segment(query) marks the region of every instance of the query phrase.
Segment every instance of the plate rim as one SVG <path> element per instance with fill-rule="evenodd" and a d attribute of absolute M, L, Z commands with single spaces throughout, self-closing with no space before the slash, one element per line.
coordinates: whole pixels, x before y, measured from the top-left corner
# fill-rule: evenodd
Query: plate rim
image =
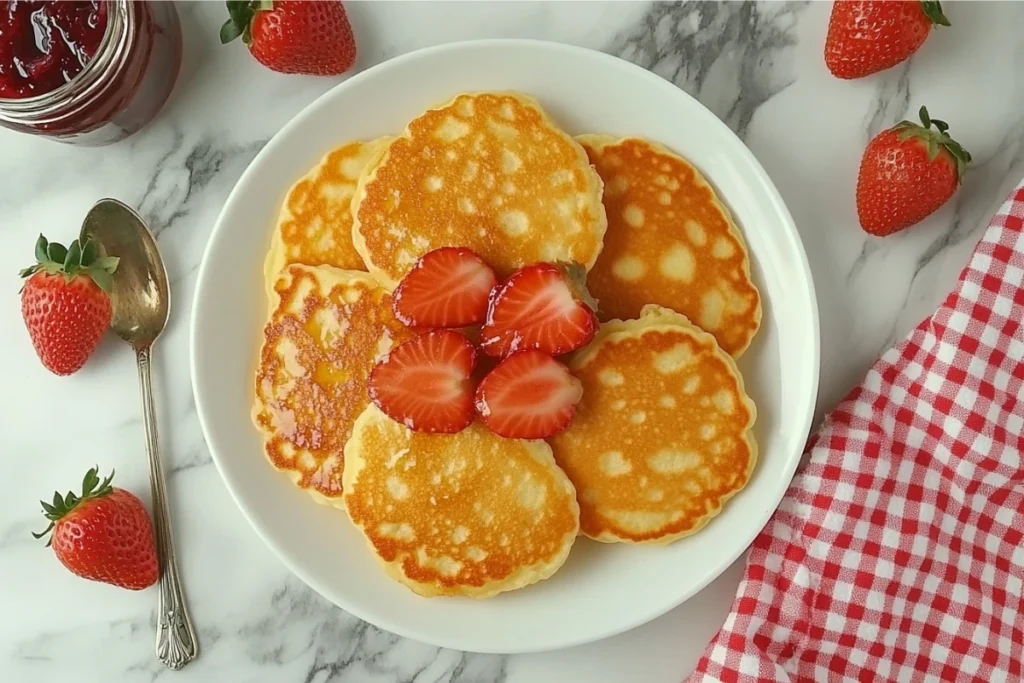
<path fill-rule="evenodd" d="M 738 152 L 760 177 L 760 181 L 775 206 L 799 258 L 799 268 L 809 299 L 810 319 L 806 321 L 811 344 L 811 384 L 795 412 L 803 412 L 799 432 L 808 437 L 813 422 L 820 379 L 820 321 L 817 294 L 807 253 L 792 214 L 771 177 L 743 140 L 716 115 L 695 97 L 653 72 L 619 57 L 590 48 L 543 39 L 490 38 L 449 42 L 410 51 L 378 63 L 327 89 L 292 116 L 267 142 L 249 163 L 233 185 L 207 238 L 199 265 L 189 320 L 189 362 L 193 396 L 204 441 L 220 477 L 235 504 L 258 536 L 293 575 L 329 602 L 361 620 L 399 636 L 435 646 L 489 654 L 514 654 L 553 651 L 599 641 L 629 631 L 664 615 L 698 594 L 742 556 L 774 514 L 787 491 L 801 459 L 802 449 L 792 455 L 779 473 L 788 482 L 769 500 L 759 522 L 723 563 L 681 595 L 647 614 L 588 635 L 569 638 L 543 645 L 522 647 L 514 644 L 488 649 L 466 648 L 405 627 L 401 624 L 379 614 L 371 616 L 342 599 L 299 566 L 258 523 L 222 465 L 212 444 L 205 414 L 205 401 L 199 389 L 201 382 L 196 360 L 198 351 L 197 320 L 200 316 L 205 281 L 211 267 L 210 250 L 233 206 L 241 200 L 239 189 L 267 155 L 324 102 L 338 92 L 375 77 L 379 72 L 440 53 L 451 51 L 498 48 L 537 49 L 572 53 L 632 71 L 635 77 L 647 80 L 657 87 L 672 91 L 672 96 L 686 98 L 706 112 L 709 123 L 739 143 Z"/>

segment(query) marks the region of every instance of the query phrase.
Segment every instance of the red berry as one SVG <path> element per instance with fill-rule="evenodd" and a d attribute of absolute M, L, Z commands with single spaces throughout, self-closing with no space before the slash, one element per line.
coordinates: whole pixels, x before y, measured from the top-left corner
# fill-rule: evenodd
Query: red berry
<path fill-rule="evenodd" d="M 353 32 L 344 7 L 339 0 L 275 0 L 270 3 L 260 1 L 227 3 L 231 17 L 222 27 L 220 35 L 223 44 L 241 36 L 254 58 L 265 66 L 277 72 L 316 75 L 339 75 L 350 69 L 355 60 L 357 51 Z"/>
<path fill-rule="evenodd" d="M 69 375 L 80 369 L 95 350 L 111 321 L 112 309 L 108 293 L 112 284 L 112 273 L 117 269 L 117 257 L 98 257 L 95 245 L 87 242 L 81 249 L 76 239 L 68 249 L 57 243 L 50 243 L 41 235 L 36 245 L 37 264 L 23 270 L 21 276 L 28 278 L 21 293 L 22 316 L 37 354 L 45 367 L 58 375 Z"/>
<path fill-rule="evenodd" d="M 449 328 L 464 327 L 483 323 L 487 312 L 489 294 L 497 283 L 494 273 L 477 254 L 467 248 L 457 247 L 443 247 L 424 254 L 395 290 L 392 301 L 396 318 L 408 327 Z"/>
<path fill-rule="evenodd" d="M 583 282 L 585 274 L 581 266 L 566 268 L 548 263 L 541 263 L 522 268 L 492 292 L 486 320 L 481 332 L 481 348 L 486 354 L 502 357 L 518 350 L 536 349 L 553 356 L 568 353 L 585 345 L 592 340 L 599 326 L 595 311 L 596 304 L 586 291 Z"/>
<path fill-rule="evenodd" d="M 143 589 L 154 584 L 159 579 L 159 566 L 151 521 L 141 501 L 128 491 L 110 486 L 113 473 L 100 483 L 95 467 L 85 475 L 81 497 L 69 492 L 63 497 L 55 491 L 52 503 L 42 502 L 44 514 L 51 522 L 45 531 L 32 535 L 40 539 L 52 530 L 49 542 L 60 562 L 77 576 L 133 590 Z"/>
<path fill-rule="evenodd" d="M 950 26 L 937 0 L 837 0 L 833 5 L 824 49 L 825 63 L 835 77 L 846 79 L 859 78 L 894 66 L 904 61 L 920 48 L 934 25 Z"/>
<path fill-rule="evenodd" d="M 862 157 L 856 191 L 856 203 L 860 224 L 866 232 L 879 236 L 891 234 L 919 222 L 942 206 L 954 194 L 971 159 L 970 154 L 945 133 L 949 129 L 945 122 L 931 119 L 923 106 L 920 111 L 922 125 L 905 121 L 881 133 L 870 141 Z"/>
<path fill-rule="evenodd" d="M 475 362 L 475 350 L 468 340 L 456 331 L 439 330 L 421 334 L 395 348 L 374 367 L 369 377 L 369 394 L 371 399 L 386 415 L 416 431 L 439 433 L 458 433 L 473 421 L 473 399 L 471 375 Z"/>
<path fill-rule="evenodd" d="M 498 435 L 509 438 L 538 439 L 551 437 L 567 427 L 575 415 L 576 407 L 582 396 L 582 384 L 565 366 L 539 350 L 530 349 L 516 352 L 506 358 L 486 376 L 477 389 L 475 401 L 477 412 L 486 426 Z"/>

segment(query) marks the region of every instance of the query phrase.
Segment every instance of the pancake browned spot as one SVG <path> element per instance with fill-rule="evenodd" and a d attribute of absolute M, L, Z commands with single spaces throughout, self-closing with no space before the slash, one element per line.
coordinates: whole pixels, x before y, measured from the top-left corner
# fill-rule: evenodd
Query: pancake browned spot
<path fill-rule="evenodd" d="M 579 509 L 572 484 L 555 463 L 545 442 L 502 439 L 477 422 L 458 434 L 429 434 L 412 431 L 387 417 L 372 403 L 356 422 L 353 434 L 345 450 L 344 501 L 351 519 L 360 528 L 389 575 L 423 596 L 458 595 L 483 598 L 529 585 L 552 575 L 565 562 L 579 529 Z"/>
<path fill-rule="evenodd" d="M 365 270 L 365 265 L 352 244 L 352 223 L 351 204 L 358 180 L 367 165 L 387 143 L 387 137 L 368 142 L 351 142 L 337 147 L 324 156 L 312 170 L 295 183 L 288 193 L 282 206 L 265 264 L 265 278 L 269 292 L 277 275 L 287 264 L 328 265 L 349 270 Z"/>
<path fill-rule="evenodd" d="M 461 94 L 452 101 L 415 118 L 360 181 L 354 204 L 354 244 L 370 270 L 384 285 L 393 288 L 423 254 L 441 246 L 463 246 L 475 250 L 502 278 L 524 265 L 540 261 L 572 261 L 591 268 L 600 252 L 606 221 L 601 200 L 601 182 L 580 146 L 551 122 L 533 99 L 512 93 Z"/>
<path fill-rule="evenodd" d="M 264 339 L 255 378 L 254 422 L 265 438 L 265 452 L 274 467 L 289 474 L 299 487 L 307 490 L 320 501 L 339 505 L 342 488 L 343 451 L 356 418 L 368 404 L 367 379 L 375 360 L 412 334 L 393 317 L 389 295 L 366 273 L 344 271 L 328 266 L 311 267 L 293 264 L 285 268 L 276 281 L 270 317 L 264 328 Z"/>
<path fill-rule="evenodd" d="M 733 359 L 719 348 L 713 337 L 692 325 L 685 317 L 658 306 L 645 307 L 639 320 L 605 322 L 596 340 L 573 358 L 569 366 L 584 385 L 583 399 L 569 428 L 550 441 L 555 458 L 577 488 L 581 510 L 581 532 L 595 540 L 665 543 L 695 532 L 721 511 L 724 502 L 747 484 L 755 464 L 757 448 L 751 432 L 756 413 Z"/>
<path fill-rule="evenodd" d="M 751 279 L 748 254 L 740 234 L 729 213 L 700 173 L 685 160 L 656 143 L 636 138 L 617 140 L 611 137 L 586 135 L 578 137 L 605 183 L 604 201 L 608 223 L 603 252 L 588 277 L 588 288 L 599 301 L 602 320 L 636 318 L 643 306 L 653 303 L 678 311 L 715 337 L 721 347 L 736 358 L 749 346 L 761 322 L 760 296 Z"/>

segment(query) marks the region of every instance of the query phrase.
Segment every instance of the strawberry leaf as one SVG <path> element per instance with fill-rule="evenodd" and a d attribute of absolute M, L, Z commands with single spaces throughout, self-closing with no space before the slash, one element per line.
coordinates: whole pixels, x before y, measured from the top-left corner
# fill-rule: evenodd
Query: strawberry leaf
<path fill-rule="evenodd" d="M 942 12 L 941 3 L 937 0 L 921 0 L 922 9 L 927 17 L 931 20 L 933 24 L 947 27 L 951 25 L 949 21 Z"/>
<path fill-rule="evenodd" d="M 94 495 L 94 497 L 108 494 L 112 492 L 111 482 L 114 476 L 114 470 L 112 470 L 110 474 L 102 482 Z"/>
<path fill-rule="evenodd" d="M 35 257 L 39 263 L 47 260 L 48 240 L 41 234 L 40 234 L 35 246 Z"/>
<path fill-rule="evenodd" d="M 45 263 L 47 260 L 58 264 L 64 264 L 68 250 L 61 243 L 50 243 L 47 248 L 46 255 L 43 259 L 40 259 L 40 263 Z"/>
<path fill-rule="evenodd" d="M 87 271 L 87 273 L 99 288 L 109 295 L 112 291 L 113 283 L 112 275 L 108 271 L 96 268 L 92 268 Z"/>
<path fill-rule="evenodd" d="M 242 35 L 246 27 L 238 25 L 233 19 L 230 19 L 222 25 L 219 35 L 222 44 L 230 43 Z"/>
<path fill-rule="evenodd" d="M 82 487 L 83 497 L 86 497 L 93 492 L 99 481 L 97 474 L 97 468 L 93 467 L 88 471 L 83 479 Z"/>
<path fill-rule="evenodd" d="M 120 259 L 119 257 L 109 256 L 104 256 L 94 260 L 90 267 L 91 270 L 102 270 L 112 274 L 115 272 L 118 266 Z"/>
<path fill-rule="evenodd" d="M 241 37 L 244 44 L 249 45 L 251 41 L 251 24 L 256 12 L 271 9 L 274 4 L 268 0 L 251 1 L 247 0 L 227 0 L 225 4 L 229 14 L 229 20 L 220 28 L 220 39 L 223 45 Z"/>
<path fill-rule="evenodd" d="M 929 161 L 934 161 L 942 150 L 946 151 L 952 158 L 956 166 L 958 183 L 961 181 L 971 160 L 971 155 L 955 140 L 948 135 L 949 125 L 945 121 L 932 118 L 924 105 L 919 111 L 921 125 L 905 120 L 900 122 L 893 128 L 897 133 L 897 139 L 901 142 L 914 138 L 925 146 Z"/>
<path fill-rule="evenodd" d="M 84 267 L 89 267 L 92 262 L 97 258 L 98 250 L 95 242 L 91 240 L 87 240 L 82 247 L 81 260 L 81 265 Z"/>
<path fill-rule="evenodd" d="M 931 121 L 929 115 L 925 106 L 922 106 L 919 111 L 919 116 L 922 124 L 927 130 L 931 125 Z"/>
<path fill-rule="evenodd" d="M 31 532 L 33 537 L 36 539 L 40 539 L 50 532 L 54 528 L 54 523 L 52 520 L 46 528 L 45 528 L 43 532 Z"/>
<path fill-rule="evenodd" d="M 66 275 L 72 275 L 78 268 L 81 262 L 81 250 L 78 240 L 73 240 L 68 250 L 64 262 L 64 271 Z"/>
<path fill-rule="evenodd" d="M 82 496 L 77 496 L 70 490 L 63 498 L 60 493 L 55 490 L 52 505 L 40 500 L 44 516 L 51 522 L 43 532 L 32 532 L 34 538 L 40 539 L 54 529 L 55 523 L 85 501 L 105 496 L 113 492 L 111 484 L 114 474 L 113 470 L 101 483 L 98 478 L 98 468 L 94 467 L 87 472 L 82 481 Z M 52 536 L 45 545 L 49 546 L 52 541 Z"/>

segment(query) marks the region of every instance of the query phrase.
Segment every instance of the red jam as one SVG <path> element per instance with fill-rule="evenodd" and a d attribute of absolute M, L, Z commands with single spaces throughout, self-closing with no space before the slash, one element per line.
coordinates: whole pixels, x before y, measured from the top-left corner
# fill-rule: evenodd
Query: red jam
<path fill-rule="evenodd" d="M 164 0 L 114 0 L 27 2 L 23 0 L 0 0 L 0 127 L 83 145 L 102 145 L 120 140 L 140 130 L 156 117 L 173 90 L 181 62 L 182 46 L 180 25 L 174 3 Z"/>
<path fill-rule="evenodd" d="M 5 0 L 0 10 L 0 97 L 12 99 L 30 98 L 50 92 L 71 81 L 95 55 L 103 39 L 107 26 L 107 3 L 101 0 L 45 1 Z"/>

